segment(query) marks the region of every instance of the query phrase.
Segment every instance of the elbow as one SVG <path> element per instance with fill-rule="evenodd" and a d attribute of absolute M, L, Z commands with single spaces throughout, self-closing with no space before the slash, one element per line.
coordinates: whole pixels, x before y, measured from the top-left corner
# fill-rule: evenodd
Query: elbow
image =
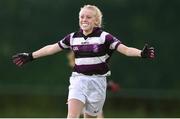
<path fill-rule="evenodd" d="M 131 52 L 127 49 L 124 54 L 126 56 L 131 56 Z"/>
<path fill-rule="evenodd" d="M 132 48 L 130 47 L 128 47 L 124 45 L 120 45 L 117 50 L 121 53 L 126 56 L 131 56 L 132 54 Z"/>
<path fill-rule="evenodd" d="M 130 56 L 131 52 L 127 46 L 125 49 L 124 47 L 124 52 L 122 53 L 126 56 Z"/>
<path fill-rule="evenodd" d="M 125 51 L 122 53 L 126 56 L 131 56 L 132 54 L 131 48 L 127 47 L 123 50 Z"/>
<path fill-rule="evenodd" d="M 53 46 L 52 45 L 48 45 L 47 47 L 46 45 L 46 54 L 48 55 L 52 55 L 53 53 Z"/>

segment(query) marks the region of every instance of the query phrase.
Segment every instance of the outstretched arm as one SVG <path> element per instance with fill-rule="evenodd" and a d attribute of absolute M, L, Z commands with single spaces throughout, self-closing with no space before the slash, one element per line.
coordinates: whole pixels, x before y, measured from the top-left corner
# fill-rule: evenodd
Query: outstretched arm
<path fill-rule="evenodd" d="M 46 56 L 54 54 L 61 51 L 62 50 L 59 46 L 58 43 L 54 43 L 56 44 L 48 45 L 34 52 L 30 53 L 18 53 L 12 57 L 13 60 L 13 64 L 14 63 L 18 66 L 20 66 L 18 67 L 22 66 L 27 63 L 35 59 Z"/>
<path fill-rule="evenodd" d="M 141 57 L 141 50 L 140 50 L 136 48 L 130 47 L 125 46 L 127 45 L 121 44 L 117 47 L 117 51 L 127 56 Z"/>
<path fill-rule="evenodd" d="M 46 56 L 55 54 L 56 53 L 61 51 L 63 50 L 59 47 L 58 43 L 53 44 L 49 45 L 48 45 L 32 53 L 32 56 L 34 59 Z"/>
<path fill-rule="evenodd" d="M 139 57 L 144 58 L 148 58 L 153 59 L 155 56 L 154 48 L 152 47 L 148 47 L 148 44 L 145 44 L 143 49 L 142 50 L 136 49 L 138 48 L 128 47 L 122 44 L 121 44 L 117 47 L 117 51 L 127 56 Z"/>

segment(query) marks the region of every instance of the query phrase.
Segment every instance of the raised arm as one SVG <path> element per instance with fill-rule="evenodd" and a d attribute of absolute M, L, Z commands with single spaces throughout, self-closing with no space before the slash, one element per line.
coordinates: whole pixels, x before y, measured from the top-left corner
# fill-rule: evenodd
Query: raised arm
<path fill-rule="evenodd" d="M 35 59 L 46 56 L 55 54 L 56 53 L 62 51 L 62 49 L 60 48 L 58 43 L 53 44 L 49 45 L 48 45 L 34 52 L 30 53 L 18 53 L 12 57 L 13 60 L 13 64 L 14 63 L 18 66 L 22 66 L 27 63 Z"/>

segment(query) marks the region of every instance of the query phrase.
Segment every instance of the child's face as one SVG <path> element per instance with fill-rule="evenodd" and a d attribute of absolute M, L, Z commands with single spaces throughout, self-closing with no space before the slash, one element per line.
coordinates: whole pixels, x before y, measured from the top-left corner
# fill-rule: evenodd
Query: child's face
<path fill-rule="evenodd" d="M 81 10 L 79 14 L 79 24 L 81 29 L 86 32 L 91 32 L 96 25 L 95 25 L 97 21 L 95 16 L 95 12 L 93 10 L 86 8 L 85 8 Z"/>

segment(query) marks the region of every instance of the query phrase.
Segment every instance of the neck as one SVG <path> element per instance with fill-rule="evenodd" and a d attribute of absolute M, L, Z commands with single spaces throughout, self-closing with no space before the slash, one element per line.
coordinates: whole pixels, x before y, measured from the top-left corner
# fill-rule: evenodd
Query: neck
<path fill-rule="evenodd" d="M 86 36 L 92 33 L 93 31 L 94 30 L 84 31 L 83 29 L 83 34 Z"/>
<path fill-rule="evenodd" d="M 100 27 L 94 27 L 93 29 L 87 30 L 82 30 L 81 28 L 81 33 L 82 33 L 86 36 L 90 34 L 96 30 L 100 29 L 98 28 Z"/>

